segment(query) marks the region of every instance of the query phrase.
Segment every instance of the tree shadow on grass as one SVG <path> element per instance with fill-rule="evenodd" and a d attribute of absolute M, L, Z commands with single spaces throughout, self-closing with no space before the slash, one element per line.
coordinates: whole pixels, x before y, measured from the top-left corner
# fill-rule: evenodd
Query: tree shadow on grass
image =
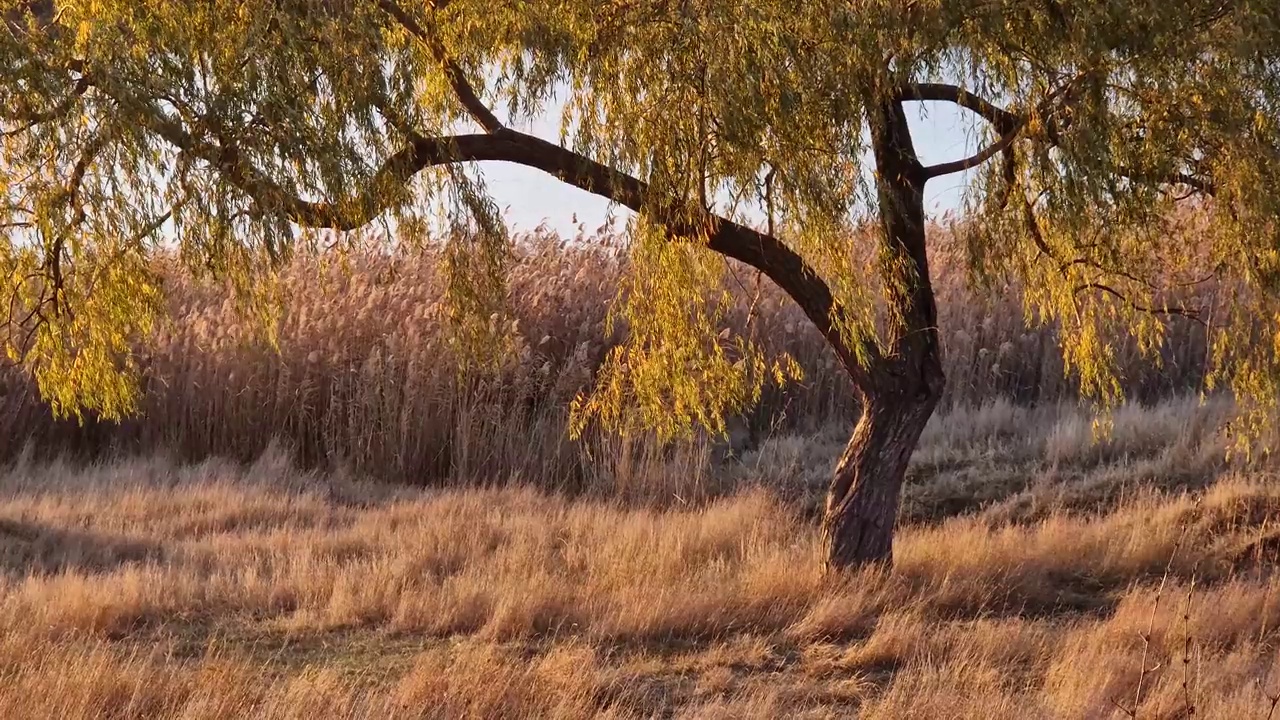
<path fill-rule="evenodd" d="M 53 574 L 70 571 L 89 573 L 103 573 L 123 565 L 160 560 L 167 555 L 163 547 L 157 543 L 92 531 L 83 531 L 54 527 L 25 520 L 0 517 L 0 574 L 14 576 Z"/>

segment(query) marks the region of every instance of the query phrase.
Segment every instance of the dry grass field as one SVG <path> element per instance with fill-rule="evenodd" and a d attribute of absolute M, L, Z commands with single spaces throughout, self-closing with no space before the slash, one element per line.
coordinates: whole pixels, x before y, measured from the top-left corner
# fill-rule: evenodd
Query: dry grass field
<path fill-rule="evenodd" d="M 189 465 L 159 456 L 94 464 L 20 459 L 0 475 L 0 718 L 760 717 L 975 718 L 1192 718 L 1271 718 L 1280 689 L 1276 650 L 1280 635 L 1280 487 L 1264 468 L 1244 469 L 1223 461 L 1223 440 L 1211 430 L 1223 406 L 1178 401 L 1121 410 L 1111 437 L 1093 444 L 1087 415 L 1071 407 L 1026 410 L 1002 403 L 936 417 L 916 454 L 895 569 L 834 581 L 820 577 L 811 506 L 839 433 L 780 436 L 722 467 L 720 492 L 699 497 L 687 460 L 677 455 L 632 469 L 631 476 L 660 479 L 614 497 L 554 493 L 519 484 L 428 489 L 374 483 L 344 472 L 302 472 L 278 449 L 248 465 L 214 460 Z"/>

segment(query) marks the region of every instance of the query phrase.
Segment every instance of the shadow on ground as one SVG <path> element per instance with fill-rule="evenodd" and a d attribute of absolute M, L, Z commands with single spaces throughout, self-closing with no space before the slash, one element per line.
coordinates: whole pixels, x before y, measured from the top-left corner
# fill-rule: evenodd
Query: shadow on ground
<path fill-rule="evenodd" d="M 122 565 L 162 560 L 165 556 L 165 549 L 158 543 L 90 531 L 79 531 L 52 527 L 24 520 L 0 517 L 0 573 L 20 577 L 33 574 L 52 574 L 69 571 L 92 573 L 108 572 Z"/>

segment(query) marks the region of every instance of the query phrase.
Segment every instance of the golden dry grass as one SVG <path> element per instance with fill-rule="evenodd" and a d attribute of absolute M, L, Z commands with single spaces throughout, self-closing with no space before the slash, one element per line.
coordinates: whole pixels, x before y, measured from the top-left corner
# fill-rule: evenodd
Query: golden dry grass
<path fill-rule="evenodd" d="M 731 495 L 690 504 L 572 498 L 522 486 L 438 490 L 412 489 L 296 470 L 282 451 L 269 452 L 249 467 L 216 460 L 190 466 L 157 456 L 84 467 L 68 463 L 20 463 L 0 475 L 0 718 L 39 718 L 742 717 L 1001 718 L 1190 717 L 1265 717 L 1279 689 L 1280 581 L 1270 570 L 1280 558 L 1280 486 L 1264 471 L 1240 472 L 1220 463 L 1220 442 L 1202 428 L 1215 408 L 1179 403 L 1133 411 L 1101 447 L 1079 440 L 1076 411 L 993 407 L 936 421 L 916 459 L 909 505 L 917 522 L 903 528 L 893 572 L 869 572 L 837 582 L 819 577 L 816 532 L 787 477 L 808 462 L 797 449 L 795 463 L 745 462 Z M 1005 478 L 980 507 L 950 505 L 982 472 Z M 786 440 L 820 457 L 824 440 Z"/>

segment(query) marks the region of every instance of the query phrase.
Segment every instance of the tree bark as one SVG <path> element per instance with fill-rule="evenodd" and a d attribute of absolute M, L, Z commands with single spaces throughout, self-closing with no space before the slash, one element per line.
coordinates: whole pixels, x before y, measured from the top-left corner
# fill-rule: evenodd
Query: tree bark
<path fill-rule="evenodd" d="M 826 569 L 832 573 L 873 563 L 892 563 L 892 544 L 902 489 L 909 461 L 921 434 L 936 404 L 937 396 L 921 387 L 917 393 L 894 393 L 864 400 L 861 417 L 849 442 L 837 465 L 828 496 L 822 530 Z"/>
<path fill-rule="evenodd" d="M 868 564 L 892 562 L 893 533 L 908 462 L 945 386 L 936 321 L 936 311 L 927 258 L 923 191 L 928 175 L 916 156 L 901 101 L 889 100 L 871 116 L 872 148 L 876 158 L 881 234 L 878 266 L 886 288 L 887 312 L 886 352 L 879 355 L 856 377 L 862 414 L 830 484 L 822 530 L 828 571 L 838 571 Z"/>

